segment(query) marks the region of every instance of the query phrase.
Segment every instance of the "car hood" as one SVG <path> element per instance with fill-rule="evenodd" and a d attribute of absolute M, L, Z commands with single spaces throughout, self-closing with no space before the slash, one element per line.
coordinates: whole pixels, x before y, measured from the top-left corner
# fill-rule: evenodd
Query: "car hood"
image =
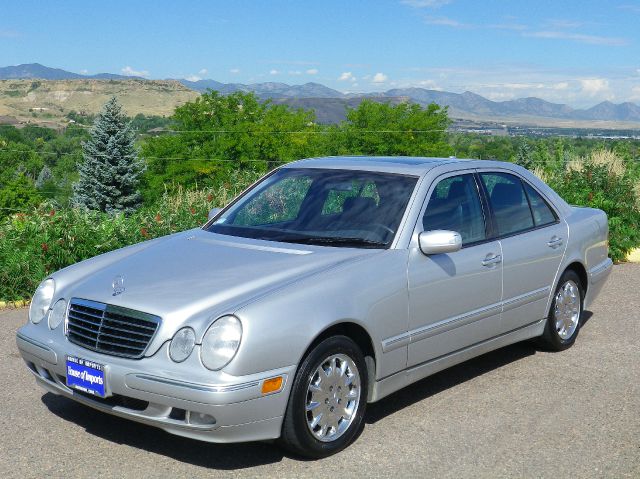
<path fill-rule="evenodd" d="M 341 264 L 380 252 L 376 250 L 304 246 L 220 235 L 198 229 L 166 237 L 129 251 L 121 250 L 98 257 L 96 267 L 92 267 L 91 261 L 72 266 L 67 273 L 64 296 L 87 299 L 120 306 L 156 315 L 162 318 L 161 326 L 147 353 L 152 354 L 184 324 L 194 327 L 200 340 L 211 320 L 223 314 L 232 313 L 244 304 L 302 278 Z M 118 276 L 123 277 L 124 291 L 114 296 L 113 281 Z"/>

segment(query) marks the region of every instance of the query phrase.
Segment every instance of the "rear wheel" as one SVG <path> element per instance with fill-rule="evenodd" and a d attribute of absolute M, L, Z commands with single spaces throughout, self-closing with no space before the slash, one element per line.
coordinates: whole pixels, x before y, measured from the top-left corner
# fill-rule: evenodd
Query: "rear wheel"
<path fill-rule="evenodd" d="M 284 420 L 281 441 L 286 448 L 299 455 L 314 458 L 326 457 L 339 451 L 351 443 L 362 428 L 367 396 L 367 373 L 363 354 L 357 345 L 346 336 L 335 336 L 325 340 L 313 348 L 301 364 L 295 379 Z"/>
<path fill-rule="evenodd" d="M 539 344 L 546 349 L 560 351 L 568 348 L 573 345 L 579 332 L 583 308 L 584 290 L 579 277 L 572 269 L 564 272 L 558 284 L 551 305 L 546 326 L 543 334 L 539 339 Z"/>

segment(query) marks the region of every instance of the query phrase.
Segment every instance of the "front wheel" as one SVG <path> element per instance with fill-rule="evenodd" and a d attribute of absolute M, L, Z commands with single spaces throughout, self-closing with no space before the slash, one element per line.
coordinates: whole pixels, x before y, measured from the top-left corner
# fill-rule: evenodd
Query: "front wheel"
<path fill-rule="evenodd" d="M 296 375 L 284 420 L 281 441 L 286 448 L 299 455 L 314 458 L 326 457 L 339 451 L 351 443 L 362 428 L 366 405 L 368 381 L 365 361 L 361 350 L 352 340 L 345 336 L 334 336 L 323 341 L 313 348 L 303 361 Z"/>
<path fill-rule="evenodd" d="M 567 270 L 562 276 L 558 284 L 550 309 L 544 332 L 538 342 L 543 348 L 554 351 L 560 351 L 569 348 L 575 341 L 581 325 L 581 318 L 583 309 L 584 291 L 580 278 L 573 270 Z"/>

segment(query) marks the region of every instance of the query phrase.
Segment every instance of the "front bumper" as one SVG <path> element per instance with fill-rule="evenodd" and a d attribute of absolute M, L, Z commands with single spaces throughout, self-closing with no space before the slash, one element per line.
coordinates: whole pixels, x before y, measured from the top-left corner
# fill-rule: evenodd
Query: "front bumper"
<path fill-rule="evenodd" d="M 18 348 L 29 369 L 34 375 L 38 384 L 48 391 L 64 396 L 101 411 L 157 427 L 173 434 L 210 442 L 228 443 L 272 439 L 279 437 L 295 368 L 291 366 L 241 377 L 234 377 L 220 371 L 209 371 L 201 365 L 196 349 L 185 362 L 177 364 L 168 359 L 168 343 L 152 356 L 137 360 L 127 359 L 96 353 L 69 342 L 60 330 L 50 331 L 45 324 L 34 325 L 30 323 L 18 330 L 16 340 Z M 79 392 L 66 386 L 66 355 L 87 359 L 105 365 L 106 391 L 107 397 L 103 399 Z M 282 391 L 266 395 L 261 394 L 263 380 L 280 375 L 284 376 Z"/>

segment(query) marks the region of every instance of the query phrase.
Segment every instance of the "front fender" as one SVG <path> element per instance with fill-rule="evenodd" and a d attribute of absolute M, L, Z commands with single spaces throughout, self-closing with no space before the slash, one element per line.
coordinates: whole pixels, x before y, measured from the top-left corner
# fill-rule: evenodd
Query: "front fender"
<path fill-rule="evenodd" d="M 383 354 L 381 344 L 384 339 L 407 331 L 408 325 L 406 269 L 407 250 L 385 250 L 362 259 L 318 274 L 287 286 L 240 308 L 235 314 L 242 320 L 244 333 L 241 345 L 236 357 L 226 369 L 231 374 L 246 374 L 250 371 L 274 369 L 281 365 L 299 364 L 304 354 L 316 338 L 330 327 L 343 322 L 350 322 L 359 325 L 369 334 L 376 355 L 376 377 L 384 377 L 406 367 L 407 354 L 406 347 Z"/>

